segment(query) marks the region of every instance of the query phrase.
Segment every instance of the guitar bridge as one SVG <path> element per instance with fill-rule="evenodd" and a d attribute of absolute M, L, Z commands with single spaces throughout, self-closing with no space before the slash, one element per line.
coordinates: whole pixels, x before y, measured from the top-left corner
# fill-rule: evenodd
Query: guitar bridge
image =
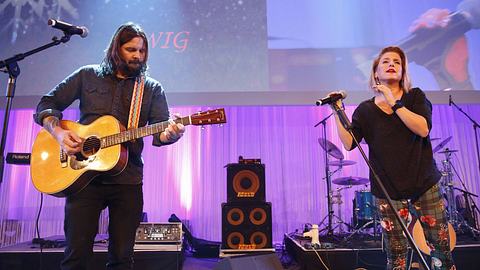
<path fill-rule="evenodd" d="M 69 160 L 70 167 L 75 170 L 79 170 L 84 168 L 86 167 L 92 162 L 96 159 L 96 156 L 90 156 L 86 159 L 80 160 L 78 160 L 76 156 L 72 156 Z"/>

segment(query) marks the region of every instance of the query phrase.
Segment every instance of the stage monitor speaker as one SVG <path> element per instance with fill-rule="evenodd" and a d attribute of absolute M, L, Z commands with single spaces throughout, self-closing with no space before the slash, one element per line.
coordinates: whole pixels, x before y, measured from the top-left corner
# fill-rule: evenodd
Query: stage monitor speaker
<path fill-rule="evenodd" d="M 265 165 L 256 163 L 252 164 L 237 164 L 236 163 L 227 165 L 227 202 L 246 201 L 258 201 L 265 202 Z"/>
<path fill-rule="evenodd" d="M 272 230 L 271 207 L 271 203 L 267 202 L 246 202 L 240 203 L 222 203 L 222 249 L 259 249 L 272 248 Z"/>
<path fill-rule="evenodd" d="M 233 257 L 229 257 L 225 258 L 218 263 L 214 268 L 214 270 L 266 270 L 264 269 L 273 270 L 282 270 L 283 268 L 279 259 L 276 254 L 263 254 L 265 255 L 243 256 Z"/>

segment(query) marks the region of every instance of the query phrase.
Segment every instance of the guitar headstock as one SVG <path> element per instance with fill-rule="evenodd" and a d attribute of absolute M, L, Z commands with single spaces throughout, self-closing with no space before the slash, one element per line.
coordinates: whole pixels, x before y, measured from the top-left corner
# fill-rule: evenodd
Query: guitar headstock
<path fill-rule="evenodd" d="M 225 112 L 223 108 L 219 108 L 221 109 L 207 110 L 209 111 L 199 112 L 190 116 L 192 125 L 204 125 L 217 124 L 226 123 L 226 117 Z"/>

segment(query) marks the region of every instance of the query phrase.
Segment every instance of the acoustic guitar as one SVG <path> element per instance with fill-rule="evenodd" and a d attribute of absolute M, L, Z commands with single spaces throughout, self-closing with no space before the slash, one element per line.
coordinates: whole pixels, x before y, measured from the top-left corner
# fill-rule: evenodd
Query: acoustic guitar
<path fill-rule="evenodd" d="M 413 225 L 413 227 L 410 223 L 409 229 L 412 235 L 412 237 L 414 241 L 417 245 L 420 251 L 427 255 L 430 255 L 431 251 L 430 247 L 427 244 L 425 236 L 424 231 L 419 220 L 417 219 Z M 456 233 L 453 227 L 450 223 L 448 223 L 449 241 L 450 251 L 451 251 L 455 248 L 456 242 Z"/>
<path fill-rule="evenodd" d="M 107 115 L 99 118 L 87 126 L 72 121 L 64 120 L 60 121 L 60 126 L 64 129 L 71 130 L 84 139 L 80 152 L 73 156 L 69 156 L 61 149 L 60 145 L 49 132 L 43 129 L 39 132 L 34 142 L 32 149 L 30 166 L 32 181 L 36 189 L 43 193 L 49 194 L 58 197 L 64 197 L 75 193 L 81 190 L 100 174 L 117 175 L 125 169 L 128 159 L 128 151 L 123 143 L 157 133 L 163 132 L 169 125 L 168 121 L 161 122 L 138 128 L 126 130 L 122 124 L 113 116 Z M 184 125 L 205 125 L 226 123 L 226 116 L 223 108 L 199 113 L 173 120 Z"/>

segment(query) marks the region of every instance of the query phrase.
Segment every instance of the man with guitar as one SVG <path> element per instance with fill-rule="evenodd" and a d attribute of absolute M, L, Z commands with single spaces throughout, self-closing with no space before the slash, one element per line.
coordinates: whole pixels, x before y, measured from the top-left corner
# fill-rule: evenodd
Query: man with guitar
<path fill-rule="evenodd" d="M 417 217 L 425 233 L 425 237 L 431 250 L 432 269 L 451 270 L 455 268 L 449 245 L 449 232 L 445 208 L 438 183 L 442 176 L 435 164 L 429 133 L 432 127 L 432 106 L 421 89 L 411 87 L 406 56 L 402 49 L 393 46 L 384 48 L 373 62 L 371 70 L 370 83 L 374 96 L 360 104 L 353 112 L 351 130 L 357 141 L 365 140 L 369 147 L 369 156 L 372 167 L 378 175 L 400 216 L 406 221 L 410 219 L 411 213 Z M 379 186 L 373 180 L 374 176 L 370 171 L 371 191 L 377 197 L 376 202 L 381 220 L 387 255 L 387 270 L 407 270 L 407 240 L 395 216 Z M 346 150 L 353 150 L 357 145 L 342 123 L 343 116 L 342 102 L 339 98 L 334 104 L 337 129 L 341 140 Z"/>
<path fill-rule="evenodd" d="M 37 112 L 34 117 L 36 122 L 44 127 L 58 143 L 61 148 L 61 167 L 70 167 L 72 171 L 81 170 L 85 164 L 96 164 L 101 162 L 89 157 L 89 153 L 97 151 L 109 143 L 109 139 L 96 140 L 95 135 L 90 142 L 80 135 L 81 129 L 76 132 L 63 124 L 61 112 L 76 100 L 80 100 L 80 124 L 89 125 L 107 115 L 113 116 L 124 127 L 130 129 L 167 121 L 165 127 L 154 134 L 153 145 L 160 146 L 174 143 L 182 137 L 185 129 L 183 124 L 169 119 L 169 111 L 164 91 L 160 83 L 146 75 L 148 54 L 148 40 L 144 31 L 137 24 L 127 23 L 120 26 L 114 34 L 101 64 L 85 66 L 74 72 L 41 99 L 37 107 Z M 141 155 L 144 146 L 141 136 L 124 138 L 118 149 L 126 149 L 118 153 L 126 160 L 115 165 L 120 169 L 115 171 L 104 169 L 105 173 L 82 175 L 92 178 L 82 182 L 81 186 L 74 184 L 68 187 L 77 187 L 79 191 L 72 190 L 53 192 L 60 196 L 66 195 L 64 231 L 67 245 L 61 265 L 61 269 L 87 269 L 92 258 L 94 239 L 97 232 L 99 215 L 104 208 L 109 207 L 109 241 L 107 269 L 133 269 L 133 249 L 136 229 L 141 221 L 143 202 L 142 184 L 143 166 Z M 48 159 L 48 155 L 42 154 L 41 159 Z M 102 133 L 99 127 L 93 133 Z M 111 136 L 110 140 L 118 140 Z M 49 167 L 42 170 L 48 171 Z"/>

